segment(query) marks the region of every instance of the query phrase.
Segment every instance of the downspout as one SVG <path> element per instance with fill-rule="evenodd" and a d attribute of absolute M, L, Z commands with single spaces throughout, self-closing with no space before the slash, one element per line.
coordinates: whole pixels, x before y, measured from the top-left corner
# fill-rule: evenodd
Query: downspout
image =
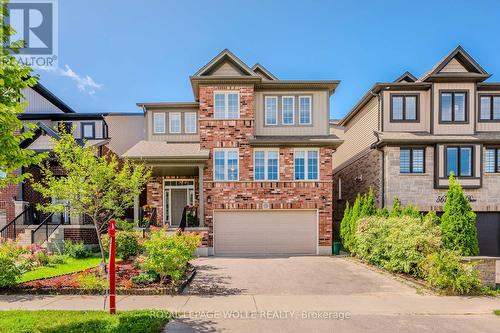
<path fill-rule="evenodd" d="M 380 138 L 379 137 L 378 132 L 373 132 L 377 138 L 377 142 L 372 145 L 372 149 L 378 150 L 381 154 L 381 183 L 381 187 L 380 185 L 381 191 L 381 208 L 385 207 L 385 155 L 384 150 L 379 147 Z M 383 132 L 384 113 L 383 112 L 383 99 L 381 93 L 374 93 L 373 90 L 370 90 L 370 94 L 378 99 L 378 131 Z"/>

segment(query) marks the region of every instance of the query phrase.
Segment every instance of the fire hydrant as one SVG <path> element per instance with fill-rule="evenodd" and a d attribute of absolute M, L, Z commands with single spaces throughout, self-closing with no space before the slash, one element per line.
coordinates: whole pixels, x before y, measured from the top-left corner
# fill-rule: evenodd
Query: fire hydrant
<path fill-rule="evenodd" d="M 116 278 L 115 255 L 115 247 L 116 223 L 114 219 L 110 219 L 108 230 L 109 240 L 109 268 L 108 272 L 109 280 L 109 307 L 110 314 L 116 314 Z"/>

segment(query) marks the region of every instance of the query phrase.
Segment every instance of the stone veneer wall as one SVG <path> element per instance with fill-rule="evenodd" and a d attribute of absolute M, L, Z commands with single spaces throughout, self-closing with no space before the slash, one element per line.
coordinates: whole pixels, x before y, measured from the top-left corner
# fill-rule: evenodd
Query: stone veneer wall
<path fill-rule="evenodd" d="M 495 288 L 497 284 L 500 284 L 500 278 L 497 279 L 497 275 L 500 277 L 500 272 L 497 272 L 497 266 L 500 266 L 496 263 L 500 262 L 500 258 L 496 257 L 484 257 L 478 256 L 480 257 L 463 257 L 461 261 L 472 263 L 476 265 L 476 268 L 479 272 L 480 277 L 483 285 L 488 287 Z"/>
<path fill-rule="evenodd" d="M 219 85 L 217 86 L 201 86 L 199 91 L 200 109 L 199 120 L 200 142 L 201 148 L 210 150 L 210 156 L 205 165 L 204 172 L 205 224 L 209 226 L 209 246 L 213 245 L 213 209 L 262 209 L 265 205 L 272 209 L 300 209 L 313 208 L 319 210 L 319 246 L 328 246 L 332 245 L 332 148 L 320 148 L 320 181 L 314 182 L 298 182 L 293 180 L 293 148 L 280 147 L 279 176 L 279 182 L 253 182 L 253 149 L 248 142 L 253 136 L 255 120 L 254 115 L 254 91 L 252 85 Z M 239 181 L 233 182 L 213 182 L 213 148 L 239 148 Z M 213 120 L 213 92 L 224 90 L 240 90 L 240 119 L 234 120 Z"/>
<path fill-rule="evenodd" d="M 411 203 L 418 206 L 420 210 L 425 211 L 433 209 L 437 211 L 442 211 L 444 203 L 437 203 L 437 197 L 446 194 L 446 189 L 434 189 L 434 147 L 428 146 L 425 155 L 426 161 L 424 174 L 400 174 L 399 169 L 399 147 L 384 147 L 386 163 L 385 164 L 386 171 L 385 184 L 387 205 L 391 208 L 395 195 L 403 204 Z M 487 174 L 483 173 L 482 187 L 478 189 L 464 189 L 465 195 L 471 195 L 477 200 L 471 203 L 472 209 L 479 212 L 500 211 L 500 174 Z"/>

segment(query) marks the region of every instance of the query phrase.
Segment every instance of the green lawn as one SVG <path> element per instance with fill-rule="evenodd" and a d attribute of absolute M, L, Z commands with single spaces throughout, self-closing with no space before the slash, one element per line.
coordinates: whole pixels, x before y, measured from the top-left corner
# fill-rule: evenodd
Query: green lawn
<path fill-rule="evenodd" d="M 18 279 L 18 283 L 41 279 L 66 274 L 72 273 L 84 270 L 90 268 L 98 266 L 101 261 L 101 257 L 89 257 L 91 258 L 79 259 L 67 258 L 65 263 L 52 266 L 47 266 L 41 267 L 25 273 Z"/>
<path fill-rule="evenodd" d="M 119 312 L 115 315 L 110 315 L 106 312 L 100 311 L 0 311 L 0 322 L 1 332 L 6 333 L 69 333 L 73 332 L 98 333 L 159 333 L 169 320 L 169 316 L 168 312 L 154 311 L 149 311 L 145 310 L 141 311 Z"/>

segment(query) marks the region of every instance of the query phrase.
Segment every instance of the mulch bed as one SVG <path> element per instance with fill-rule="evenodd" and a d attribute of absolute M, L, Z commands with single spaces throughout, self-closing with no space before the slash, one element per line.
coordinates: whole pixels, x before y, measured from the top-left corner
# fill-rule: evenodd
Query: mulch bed
<path fill-rule="evenodd" d="M 140 274 L 141 270 L 134 266 L 133 260 L 126 260 L 116 263 L 116 272 L 117 294 L 126 295 L 151 295 L 166 294 L 173 295 L 181 293 L 193 278 L 197 271 L 190 264 L 185 275 L 182 279 L 176 282 L 168 280 L 162 283 L 158 282 L 145 285 L 136 285 L 131 282 L 130 278 Z M 80 276 L 87 274 L 98 274 L 100 267 L 95 267 L 79 272 L 43 279 L 31 281 L 20 284 L 9 290 L 12 293 L 49 294 L 83 294 L 104 295 L 108 291 L 99 289 L 90 289 L 80 288 L 77 281 Z"/>

